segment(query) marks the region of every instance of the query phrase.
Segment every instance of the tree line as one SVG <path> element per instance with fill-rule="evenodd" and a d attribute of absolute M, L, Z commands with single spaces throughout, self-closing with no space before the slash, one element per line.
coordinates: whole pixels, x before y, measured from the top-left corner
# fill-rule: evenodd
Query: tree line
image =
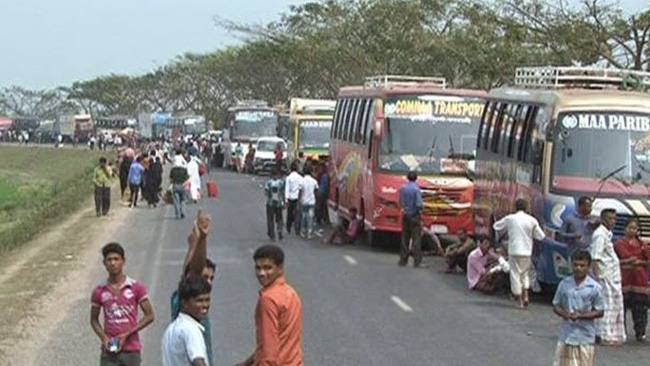
<path fill-rule="evenodd" d="M 140 112 L 168 111 L 197 113 L 220 125 L 228 108 L 238 100 L 251 99 L 264 100 L 272 104 L 285 103 L 291 97 L 334 98 L 340 86 L 362 83 L 365 76 L 379 74 L 444 76 L 452 87 L 487 89 L 512 82 L 515 67 L 527 65 L 594 65 L 650 71 L 650 8 L 634 14 L 626 14 L 614 0 L 583 0 L 579 2 L 566 0 L 323 0 L 290 7 L 277 21 L 262 25 L 237 23 L 215 16 L 215 24 L 243 40 L 242 44 L 207 53 L 187 53 L 144 75 L 105 75 L 49 90 L 30 90 L 17 86 L 0 89 L 0 115 L 51 117 L 64 113 L 82 112 L 97 115 L 135 115 Z"/>

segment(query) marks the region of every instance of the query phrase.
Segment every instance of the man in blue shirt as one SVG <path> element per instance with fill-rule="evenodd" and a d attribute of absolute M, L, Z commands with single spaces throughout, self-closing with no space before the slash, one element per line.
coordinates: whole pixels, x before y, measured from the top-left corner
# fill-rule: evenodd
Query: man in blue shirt
<path fill-rule="evenodd" d="M 585 196 L 578 198 L 578 207 L 576 211 L 568 216 L 564 221 L 562 226 L 561 233 L 562 238 L 569 246 L 570 251 L 572 252 L 579 249 L 588 249 L 591 243 L 591 240 L 593 233 L 598 226 L 598 219 L 594 216 L 591 215 L 593 201 L 590 197 Z"/>
<path fill-rule="evenodd" d="M 399 197 L 399 203 L 403 210 L 402 223 L 402 235 L 400 251 L 400 259 L 398 263 L 401 266 L 406 266 L 408 262 L 409 252 L 412 252 L 414 259 L 414 268 L 425 267 L 422 264 L 421 239 L 422 235 L 422 225 L 420 215 L 423 207 L 422 194 L 420 189 L 417 184 L 417 173 L 414 171 L 409 171 L 407 175 L 408 182 L 400 188 Z"/>
<path fill-rule="evenodd" d="M 136 160 L 131 165 L 129 170 L 128 177 L 129 188 L 131 193 L 130 200 L 130 208 L 137 207 L 138 193 L 142 184 L 143 177 L 145 169 L 142 164 L 142 157 L 138 156 Z"/>
<path fill-rule="evenodd" d="M 560 282 L 553 300 L 553 311 L 563 319 L 561 335 L 557 346 L 554 365 L 573 365 L 594 366 L 594 346 L 596 338 L 595 319 L 603 317 L 604 313 L 604 303 L 601 286 L 587 274 L 591 266 L 591 256 L 588 251 L 579 249 L 572 254 L 573 276 L 566 277 Z"/>

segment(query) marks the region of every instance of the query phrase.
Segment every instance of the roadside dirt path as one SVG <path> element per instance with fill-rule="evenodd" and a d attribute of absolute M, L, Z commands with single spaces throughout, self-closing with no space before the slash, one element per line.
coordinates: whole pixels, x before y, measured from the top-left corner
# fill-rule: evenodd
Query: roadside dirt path
<path fill-rule="evenodd" d="M 117 199 L 113 199 L 111 211 L 107 217 L 96 217 L 94 213 L 94 202 L 89 198 L 81 210 L 73 214 L 63 222 L 49 229 L 30 242 L 0 259 L 0 309 L 4 309 L 0 314 L 0 366 L 25 366 L 33 364 L 37 351 L 47 338 L 50 332 L 68 314 L 73 303 L 89 295 L 77 290 L 86 286 L 93 280 L 89 274 L 96 265 L 100 250 L 108 238 L 126 222 L 129 212 L 122 207 Z"/>

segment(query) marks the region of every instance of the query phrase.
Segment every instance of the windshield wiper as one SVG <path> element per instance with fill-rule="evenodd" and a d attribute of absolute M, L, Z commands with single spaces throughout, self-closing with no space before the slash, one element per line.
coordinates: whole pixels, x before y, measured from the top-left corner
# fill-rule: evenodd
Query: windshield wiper
<path fill-rule="evenodd" d="M 627 167 L 627 164 L 625 164 L 620 167 L 609 173 L 599 181 L 600 185 L 600 186 L 594 198 L 594 200 L 599 197 L 601 191 L 607 181 L 614 176 L 623 170 Z"/>
<path fill-rule="evenodd" d="M 437 136 L 434 136 L 434 138 L 430 149 L 428 155 L 429 159 L 429 163 L 431 163 L 433 159 L 434 152 L 437 140 Z"/>
<path fill-rule="evenodd" d="M 455 150 L 454 148 L 453 141 L 450 135 L 448 135 L 450 146 L 450 151 L 449 149 L 450 157 L 450 158 L 454 158 L 455 154 Z"/>

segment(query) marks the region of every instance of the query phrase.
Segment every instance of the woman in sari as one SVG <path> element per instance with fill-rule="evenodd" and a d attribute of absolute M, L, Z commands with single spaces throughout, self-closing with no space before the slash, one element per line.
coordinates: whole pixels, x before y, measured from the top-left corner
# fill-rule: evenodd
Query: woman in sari
<path fill-rule="evenodd" d="M 650 289 L 646 278 L 648 262 L 650 258 L 650 253 L 647 246 L 639 240 L 637 235 L 638 229 L 638 222 L 635 218 L 627 222 L 625 229 L 625 236 L 617 241 L 615 245 L 615 249 L 620 261 L 625 314 L 627 314 L 627 310 L 631 310 L 634 329 L 637 341 L 644 341 L 646 338 L 647 316 L 648 306 L 650 303 Z"/>

